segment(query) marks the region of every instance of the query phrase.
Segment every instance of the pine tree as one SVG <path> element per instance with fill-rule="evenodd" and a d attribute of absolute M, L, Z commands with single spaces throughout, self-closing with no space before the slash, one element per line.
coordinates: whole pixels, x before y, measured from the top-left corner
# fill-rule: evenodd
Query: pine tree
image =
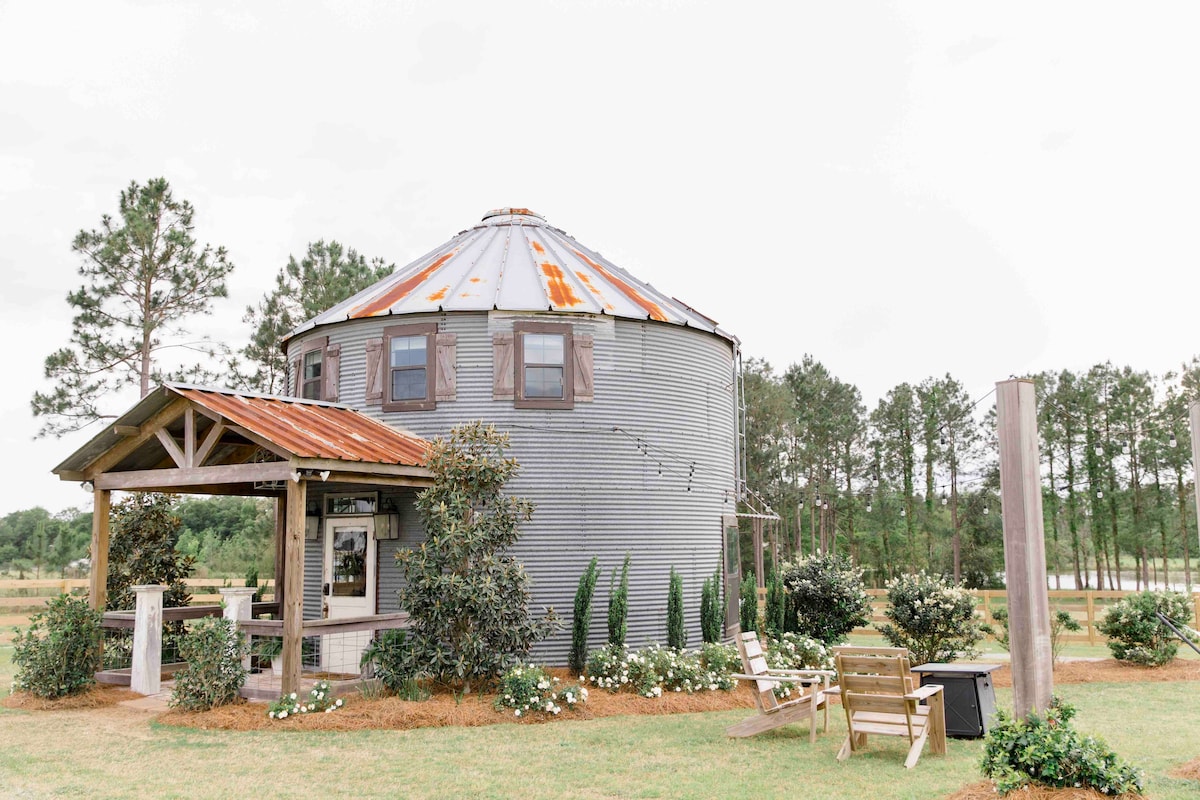
<path fill-rule="evenodd" d="M 33 414 L 46 419 L 38 434 L 61 436 L 107 416 L 100 407 L 104 397 L 127 385 L 137 385 L 143 398 L 154 384 L 169 380 L 203 380 L 212 376 L 200 364 L 189 365 L 176 359 L 164 361 L 164 351 L 181 349 L 204 352 L 211 361 L 218 347 L 212 342 L 188 337 L 182 323 L 187 317 L 210 313 L 212 300 L 227 296 L 225 280 L 233 268 L 223 248 L 200 247 L 193 236 L 193 207 L 186 201 L 175 200 L 167 180 L 158 177 L 141 186 L 135 181 L 120 195 L 118 219 L 104 215 L 99 229 L 77 233 L 71 248 L 83 258 L 79 271 L 85 284 L 66 297 L 74 312 L 70 343 L 46 358 L 43 372 L 55 387 L 46 393 L 35 391 L 31 403 Z"/>

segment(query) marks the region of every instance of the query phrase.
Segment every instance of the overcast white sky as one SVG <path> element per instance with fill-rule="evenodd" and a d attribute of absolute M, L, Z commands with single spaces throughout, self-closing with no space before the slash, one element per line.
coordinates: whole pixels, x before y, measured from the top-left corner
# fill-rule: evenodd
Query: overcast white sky
<path fill-rule="evenodd" d="M 0 407 L 0 514 L 40 504 L 53 511 L 91 502 L 76 484 L 62 484 L 48 471 L 95 433 L 35 441 L 29 397 L 42 382 L 42 361 L 70 335 L 66 293 L 79 284 L 70 242 L 77 230 L 96 227 L 130 180 L 164 176 L 195 208 L 198 239 L 227 247 L 236 266 L 230 295 L 200 327 L 233 344 L 245 339 L 242 310 L 261 296 L 279 267 L 319 237 L 404 265 L 499 206 L 526 206 L 636 275 L 714 318 L 780 371 L 807 351 L 861 390 L 869 407 L 894 384 L 950 372 L 977 397 L 1011 374 L 1113 361 L 1161 373 L 1196 354 L 1200 200 L 1200 50 L 1194 43 L 1200 9 L 1195 3 L 784 3 L 586 2 L 582 3 L 144 2 L 49 3 L 0 0 L 0 330 L 11 362 Z M 121 412 L 137 398 L 112 403 Z"/>

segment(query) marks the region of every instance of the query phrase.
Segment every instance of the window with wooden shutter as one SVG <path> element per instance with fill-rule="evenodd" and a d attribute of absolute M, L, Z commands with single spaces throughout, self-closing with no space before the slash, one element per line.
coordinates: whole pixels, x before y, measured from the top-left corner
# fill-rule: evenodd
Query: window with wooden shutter
<path fill-rule="evenodd" d="M 385 364 L 385 370 L 383 410 L 387 412 L 429 410 L 436 408 L 436 385 L 437 363 L 436 342 L 437 328 L 436 323 L 419 323 L 387 327 L 384 331 L 383 353 Z"/>
<path fill-rule="evenodd" d="M 437 333 L 436 338 L 436 367 L 435 374 L 436 387 L 435 400 L 440 401 L 454 401 L 456 397 L 456 333 Z"/>
<path fill-rule="evenodd" d="M 324 376 L 325 368 L 325 351 L 328 341 L 328 337 L 320 337 L 306 340 L 301 346 L 295 394 L 305 399 L 318 400 L 324 399 L 325 380 Z"/>
<path fill-rule="evenodd" d="M 514 383 L 514 334 L 510 332 L 498 332 L 493 335 L 493 400 L 513 400 L 515 396 Z"/>
<path fill-rule="evenodd" d="M 381 405 L 383 401 L 383 382 L 384 362 L 382 357 L 383 347 L 383 338 L 368 339 L 365 344 L 366 366 L 364 405 Z"/>
<path fill-rule="evenodd" d="M 295 397 L 301 397 L 302 378 L 301 371 L 301 358 L 296 358 L 291 360 L 290 365 L 289 384 L 285 390 L 285 394 Z"/>
<path fill-rule="evenodd" d="M 561 323 L 517 322 L 514 326 L 515 396 L 514 405 L 518 408 L 561 409 L 573 409 L 574 395 L 574 353 L 572 329 L 570 325 Z"/>

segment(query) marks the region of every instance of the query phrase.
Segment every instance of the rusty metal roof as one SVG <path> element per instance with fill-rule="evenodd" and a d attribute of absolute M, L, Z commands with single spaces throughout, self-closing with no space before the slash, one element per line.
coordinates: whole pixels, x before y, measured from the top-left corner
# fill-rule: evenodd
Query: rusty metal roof
<path fill-rule="evenodd" d="M 333 459 L 346 462 L 424 467 L 430 446 L 428 441 L 411 433 L 390 426 L 343 405 L 292 398 L 173 383 L 167 383 L 152 392 L 54 469 L 55 474 L 81 472 L 125 438 L 120 431 L 143 425 L 180 397 L 262 438 L 298 459 Z M 142 468 L 150 465 L 136 463 L 135 456 L 125 468 Z"/>
<path fill-rule="evenodd" d="M 318 326 L 351 319 L 445 311 L 546 311 L 600 314 L 693 327 L 731 339 L 731 335 L 719 329 L 715 321 L 636 278 L 560 230 L 548 224 L 543 217 L 525 208 L 504 208 L 488 212 L 478 224 L 372 286 L 299 326 L 288 338 Z"/>
<path fill-rule="evenodd" d="M 229 390 L 168 384 L 167 388 L 276 444 L 298 458 L 327 458 L 345 461 L 412 466 L 424 466 L 429 447 L 426 439 L 392 427 L 347 406 L 285 397 L 233 392 Z"/>

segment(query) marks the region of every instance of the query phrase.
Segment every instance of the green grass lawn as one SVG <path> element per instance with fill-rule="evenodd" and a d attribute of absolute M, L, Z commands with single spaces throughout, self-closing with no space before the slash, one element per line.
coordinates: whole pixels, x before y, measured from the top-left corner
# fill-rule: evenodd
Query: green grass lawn
<path fill-rule="evenodd" d="M 747 712 L 611 718 L 546 724 L 345 733 L 235 733 L 200 731 L 159 726 L 144 713 L 122 709 L 29 713 L 0 708 L 0 797 L 204 798 L 255 797 L 305 798 L 322 794 L 366 797 L 593 798 L 819 797 L 840 800 L 941 797 L 979 778 L 980 740 L 950 740 L 947 757 L 924 755 L 915 770 L 903 769 L 904 741 L 875 736 L 870 751 L 841 764 L 834 760 L 846 728 L 835 706 L 830 731 L 810 746 L 806 730 L 796 726 L 745 740 L 728 740 L 722 730 Z M 1200 755 L 1200 704 L 1193 701 L 1196 684 L 1144 683 L 1135 685 L 1100 684 L 1059 686 L 1059 694 L 1079 706 L 1077 725 L 1082 731 L 1103 736 L 1121 755 L 1147 769 L 1147 794 L 1157 800 L 1195 799 L 1198 784 L 1165 777 L 1169 769 Z M 0 648 L 0 680 L 11 681 L 11 647 Z M 1012 694 L 1000 689 L 997 703 L 1007 708 Z"/>

